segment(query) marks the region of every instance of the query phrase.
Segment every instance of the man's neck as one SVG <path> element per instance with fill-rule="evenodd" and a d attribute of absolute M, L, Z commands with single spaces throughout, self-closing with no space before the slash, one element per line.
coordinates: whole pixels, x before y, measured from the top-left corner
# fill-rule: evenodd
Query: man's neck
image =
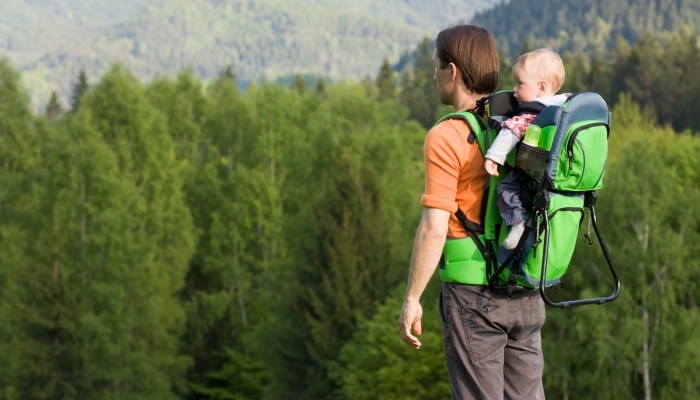
<path fill-rule="evenodd" d="M 466 110 L 470 110 L 476 108 L 476 104 L 478 100 L 482 98 L 487 95 L 476 94 L 466 91 L 462 91 L 460 90 L 455 93 L 453 100 L 453 106 L 456 111 Z"/>

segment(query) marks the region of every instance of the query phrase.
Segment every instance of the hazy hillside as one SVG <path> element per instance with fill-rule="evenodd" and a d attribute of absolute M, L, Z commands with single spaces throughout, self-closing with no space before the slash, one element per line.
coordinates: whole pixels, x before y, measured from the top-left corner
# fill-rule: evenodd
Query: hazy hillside
<path fill-rule="evenodd" d="M 617 36 L 622 36 L 632 43 L 645 32 L 652 32 L 657 38 L 666 38 L 673 32 L 685 30 L 700 33 L 700 0 L 512 0 L 475 15 L 474 22 L 491 30 L 511 55 L 520 49 L 525 38 L 529 38 L 531 46 L 546 46 L 561 50 L 592 52 L 611 48 Z"/>
<path fill-rule="evenodd" d="M 15 0 L 1 0 L 0 5 L 0 54 L 7 55 L 24 74 L 24 79 L 31 91 L 35 107 L 47 100 L 50 90 L 59 89 L 65 100 L 79 69 L 84 67 L 93 81 L 110 62 L 121 62 L 142 79 L 178 71 L 191 66 L 205 79 L 213 77 L 228 63 L 233 64 L 239 80 L 243 82 L 265 78 L 273 79 L 295 73 L 320 74 L 336 78 L 374 76 L 383 57 L 397 62 L 401 53 L 413 48 L 424 35 L 432 35 L 451 23 L 469 20 L 475 12 L 495 4 L 497 0 L 389 0 L 385 1 L 361 0 L 350 2 L 337 0 Z"/>

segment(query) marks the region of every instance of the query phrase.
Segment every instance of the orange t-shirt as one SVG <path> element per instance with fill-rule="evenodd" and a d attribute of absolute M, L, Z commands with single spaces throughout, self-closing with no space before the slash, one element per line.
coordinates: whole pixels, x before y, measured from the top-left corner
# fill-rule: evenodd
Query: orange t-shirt
<path fill-rule="evenodd" d="M 471 131 L 465 120 L 452 119 L 444 121 L 432 128 L 427 135 L 424 146 L 425 178 L 425 191 L 419 203 L 424 207 L 441 209 L 453 213 L 449 218 L 447 238 L 462 238 L 468 235 L 454 214 L 459 207 L 469 220 L 481 224 L 481 205 L 485 187 L 487 174 L 484 168 L 485 160 L 476 141 L 472 145 L 467 140 Z"/>

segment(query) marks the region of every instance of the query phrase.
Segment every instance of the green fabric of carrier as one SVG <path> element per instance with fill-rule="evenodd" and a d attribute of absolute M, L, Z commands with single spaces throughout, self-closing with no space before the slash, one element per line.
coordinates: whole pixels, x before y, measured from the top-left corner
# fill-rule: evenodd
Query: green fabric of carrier
<path fill-rule="evenodd" d="M 609 129 L 607 125 L 601 122 L 591 121 L 584 121 L 572 125 L 567 131 L 560 153 L 554 185 L 557 190 L 579 192 L 591 190 L 599 190 L 602 186 L 602 181 L 606 164 L 608 149 L 608 144 L 607 140 Z"/>
<path fill-rule="evenodd" d="M 572 96 L 562 107 L 547 107 L 534 122 L 542 128 L 539 145 L 540 149 L 549 152 L 546 175 L 548 180 L 534 179 L 537 183 L 549 188 L 549 201 L 546 211 L 549 218 L 549 227 L 546 287 L 558 283 L 567 270 L 575 249 L 576 239 L 584 214 L 584 192 L 593 191 L 601 188 L 608 154 L 609 113 L 603 100 L 597 94 L 584 93 Z M 483 232 L 477 235 L 471 232 L 471 237 L 446 240 L 439 268 L 440 277 L 445 282 L 479 285 L 487 284 L 490 268 L 507 261 L 512 252 L 503 248 L 501 244 L 510 231 L 504 224 L 496 204 L 498 183 L 507 175 L 516 163 L 516 151 L 509 153 L 506 165 L 499 166 L 499 177 L 488 177 L 485 190 L 486 206 L 482 211 L 482 222 Z M 536 232 L 539 232 L 539 239 L 544 240 L 544 229 L 532 228 L 524 238 L 521 253 L 499 273 L 498 285 L 506 285 L 513 276 L 517 275 L 517 284 L 528 288 L 539 288 L 544 246 L 536 246 Z M 507 108 L 518 107 L 511 92 L 499 92 L 496 104 L 505 111 L 492 119 L 493 109 L 489 105 L 489 123 L 485 123 L 481 118 L 470 111 L 452 113 L 441 118 L 436 124 L 449 119 L 461 119 L 466 121 L 471 130 L 470 143 L 478 146 L 484 156 L 496 137 L 499 120 L 509 117 Z M 493 265 L 489 265 L 479 247 L 495 251 L 488 253 Z M 537 221 L 529 214 L 532 225 L 538 225 Z M 539 224 L 544 221 L 540 215 Z"/>
<path fill-rule="evenodd" d="M 551 234 L 549 240 L 548 264 L 546 281 L 551 284 L 557 283 L 567 270 L 575 249 L 577 235 L 584 212 L 582 197 L 570 197 L 562 195 L 556 195 L 551 198 L 548 213 L 550 221 L 550 231 L 557 234 Z M 544 246 L 537 246 L 529 255 L 518 278 L 520 285 L 535 287 L 539 286 L 542 264 L 543 250 Z M 544 232 L 540 232 L 540 239 L 544 241 Z"/>
<path fill-rule="evenodd" d="M 445 282 L 467 284 L 482 285 L 486 283 L 486 263 L 482 255 L 473 240 L 469 237 L 461 239 L 450 239 L 446 240 L 443 250 L 443 256 L 439 268 L 439 274 L 442 281 Z M 483 241 L 484 237 L 480 234 L 479 239 Z"/>

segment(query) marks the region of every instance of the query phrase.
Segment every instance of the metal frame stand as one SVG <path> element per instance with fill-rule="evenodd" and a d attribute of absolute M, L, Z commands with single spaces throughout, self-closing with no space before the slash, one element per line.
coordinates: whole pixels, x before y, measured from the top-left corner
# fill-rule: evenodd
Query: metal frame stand
<path fill-rule="evenodd" d="M 548 305 L 555 308 L 563 308 L 582 305 L 595 304 L 601 305 L 607 302 L 612 302 L 619 296 L 621 288 L 621 283 L 599 228 L 595 211 L 595 205 L 597 198 L 596 192 L 586 192 L 584 206 L 590 208 L 592 222 L 597 238 L 614 279 L 615 285 L 614 293 L 608 297 L 585 299 L 565 301 L 556 303 L 548 298 L 545 291 L 546 274 L 550 231 L 549 218 L 546 212 L 543 213 L 545 230 L 542 267 L 540 282 L 540 291 L 543 301 Z"/>

